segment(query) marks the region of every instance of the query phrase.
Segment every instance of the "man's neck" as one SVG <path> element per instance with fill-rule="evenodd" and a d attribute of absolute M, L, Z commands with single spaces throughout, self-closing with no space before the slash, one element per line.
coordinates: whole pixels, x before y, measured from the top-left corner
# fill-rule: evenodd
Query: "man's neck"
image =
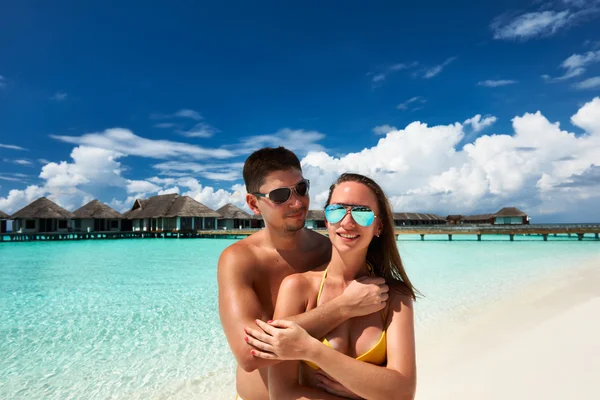
<path fill-rule="evenodd" d="M 304 235 L 304 228 L 294 232 L 286 231 L 279 231 L 267 228 L 266 226 L 265 231 L 268 238 L 272 246 L 277 250 L 295 250 L 299 248 L 302 242 Z"/>

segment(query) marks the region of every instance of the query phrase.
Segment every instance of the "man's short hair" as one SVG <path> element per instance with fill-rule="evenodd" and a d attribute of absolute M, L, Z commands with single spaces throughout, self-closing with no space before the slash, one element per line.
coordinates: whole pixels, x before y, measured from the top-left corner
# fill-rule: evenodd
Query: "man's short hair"
<path fill-rule="evenodd" d="M 246 187 L 247 193 L 258 192 L 268 174 L 278 171 L 286 171 L 292 169 L 302 170 L 298 157 L 291 151 L 281 146 L 276 148 L 267 147 L 258 150 L 253 153 L 246 159 L 243 170 L 243 176 Z"/>

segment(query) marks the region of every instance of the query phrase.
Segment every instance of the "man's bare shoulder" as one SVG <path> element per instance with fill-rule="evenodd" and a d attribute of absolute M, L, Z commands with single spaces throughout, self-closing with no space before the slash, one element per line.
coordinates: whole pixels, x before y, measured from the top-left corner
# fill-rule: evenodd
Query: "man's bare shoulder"
<path fill-rule="evenodd" d="M 320 266 L 315 269 L 308 271 L 300 273 L 295 273 L 288 276 L 283 280 L 281 285 L 280 290 L 287 290 L 292 291 L 296 293 L 300 293 L 313 291 L 316 286 L 317 289 L 322 277 L 325 267 L 326 266 Z"/>
<path fill-rule="evenodd" d="M 228 247 L 221 253 L 218 264 L 219 271 L 223 268 L 235 268 L 238 272 L 247 268 L 251 268 L 258 263 L 257 252 L 255 241 L 249 239 L 252 237 L 248 237 L 233 244 Z"/>

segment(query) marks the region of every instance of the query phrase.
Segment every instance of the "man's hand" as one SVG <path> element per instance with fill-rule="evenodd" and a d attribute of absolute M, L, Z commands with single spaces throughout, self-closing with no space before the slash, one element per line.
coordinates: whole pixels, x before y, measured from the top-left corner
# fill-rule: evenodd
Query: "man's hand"
<path fill-rule="evenodd" d="M 384 279 L 379 277 L 363 277 L 352 282 L 339 297 L 343 298 L 343 303 L 348 311 L 350 318 L 368 315 L 381 310 L 384 308 L 389 297 L 389 288 Z"/>
<path fill-rule="evenodd" d="M 327 392 L 337 396 L 349 399 L 362 399 L 361 397 L 356 395 L 350 391 L 338 382 L 329 376 L 328 376 L 324 371 L 320 370 L 314 374 L 317 381 L 317 387 Z"/>
<path fill-rule="evenodd" d="M 256 323 L 260 329 L 254 329 L 247 327 L 244 330 L 247 335 L 245 339 L 248 344 L 254 348 L 251 352 L 255 357 L 272 360 L 299 360 L 305 357 L 310 345 L 320 344 L 317 340 L 312 337 L 301 327 L 293 322 L 285 320 L 277 320 L 266 323 L 260 320 L 256 320 Z"/>

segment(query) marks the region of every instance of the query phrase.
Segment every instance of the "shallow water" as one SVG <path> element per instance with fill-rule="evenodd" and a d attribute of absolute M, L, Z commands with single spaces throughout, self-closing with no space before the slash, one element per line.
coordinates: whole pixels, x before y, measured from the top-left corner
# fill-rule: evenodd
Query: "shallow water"
<path fill-rule="evenodd" d="M 0 391 L 0 399 L 45 399 L 219 398 L 232 395 L 235 364 L 221 329 L 217 308 L 216 264 L 221 251 L 235 241 L 220 239 L 136 239 L 130 240 L 0 244 Z M 415 285 L 425 296 L 416 303 L 417 329 L 431 329 L 441 320 L 457 318 L 485 302 L 499 301 L 521 286 L 600 254 L 600 240 L 561 237 L 544 242 L 540 237 L 517 236 L 512 243 L 505 237 L 484 236 L 481 243 L 473 236 L 454 236 L 450 243 L 446 235 L 428 236 L 424 242 L 417 236 L 402 236 L 398 244 L 409 275 Z"/>

